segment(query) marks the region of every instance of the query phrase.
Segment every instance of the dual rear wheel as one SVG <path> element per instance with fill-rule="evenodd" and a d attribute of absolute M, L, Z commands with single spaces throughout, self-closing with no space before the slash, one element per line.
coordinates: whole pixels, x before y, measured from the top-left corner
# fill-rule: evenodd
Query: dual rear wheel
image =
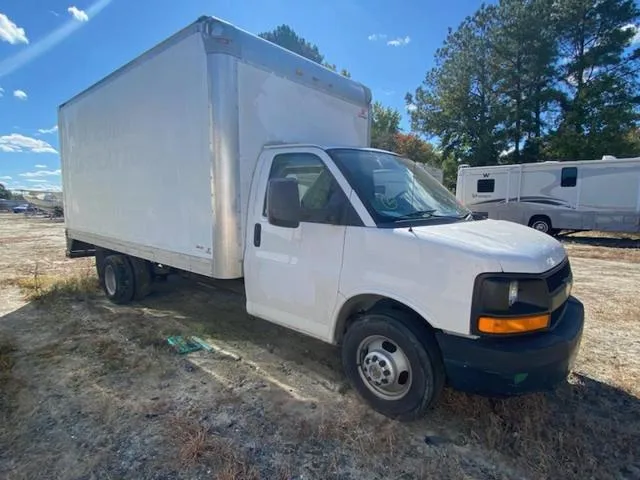
<path fill-rule="evenodd" d="M 150 293 L 152 282 L 152 275 L 151 266 L 148 261 L 120 254 L 106 254 L 100 251 L 96 256 L 96 268 L 100 282 L 105 294 L 109 300 L 117 304 L 123 304 L 131 302 L 133 300 L 140 300 Z"/>

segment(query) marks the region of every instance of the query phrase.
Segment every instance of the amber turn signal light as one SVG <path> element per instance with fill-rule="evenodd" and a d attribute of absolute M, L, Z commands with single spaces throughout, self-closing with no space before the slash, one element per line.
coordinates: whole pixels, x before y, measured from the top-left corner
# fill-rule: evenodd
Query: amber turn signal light
<path fill-rule="evenodd" d="M 492 317 L 480 317 L 478 321 L 478 330 L 483 333 L 494 334 L 515 334 L 539 330 L 547 328 L 549 324 L 550 318 L 549 314 L 521 317 L 498 318 Z"/>

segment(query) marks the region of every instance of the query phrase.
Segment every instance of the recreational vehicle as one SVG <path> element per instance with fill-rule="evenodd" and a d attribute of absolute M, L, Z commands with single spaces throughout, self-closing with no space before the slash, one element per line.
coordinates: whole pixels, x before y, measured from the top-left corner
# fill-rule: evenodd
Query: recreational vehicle
<path fill-rule="evenodd" d="M 458 171 L 456 193 L 458 200 L 474 212 L 495 219 L 506 220 L 527 225 L 546 233 L 553 233 L 562 230 L 595 230 L 617 232 L 640 232 L 640 157 L 619 159 L 605 155 L 601 160 L 549 162 L 479 167 L 461 166 Z"/>

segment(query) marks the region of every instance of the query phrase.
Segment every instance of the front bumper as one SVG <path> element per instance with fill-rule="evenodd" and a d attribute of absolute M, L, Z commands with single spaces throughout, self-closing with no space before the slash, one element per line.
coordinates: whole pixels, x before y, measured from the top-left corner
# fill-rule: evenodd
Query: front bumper
<path fill-rule="evenodd" d="M 458 390 L 490 396 L 510 396 L 548 390 L 565 380 L 572 367 L 580 345 L 584 321 L 584 309 L 582 303 L 570 296 L 563 314 L 555 324 L 553 330 L 520 337 L 500 338 L 484 338 L 472 339 L 439 332 L 437 338 L 442 354 L 449 385 Z"/>

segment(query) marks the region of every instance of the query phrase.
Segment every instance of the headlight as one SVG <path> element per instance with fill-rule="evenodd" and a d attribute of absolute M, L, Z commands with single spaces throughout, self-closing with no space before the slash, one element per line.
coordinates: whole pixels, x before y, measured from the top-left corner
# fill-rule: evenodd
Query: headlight
<path fill-rule="evenodd" d="M 544 329 L 548 327 L 550 322 L 550 297 L 547 285 L 544 279 L 530 278 L 518 278 L 508 275 L 493 275 L 489 276 L 480 276 L 476 282 L 472 322 L 475 333 L 490 334 L 514 334 Z"/>

